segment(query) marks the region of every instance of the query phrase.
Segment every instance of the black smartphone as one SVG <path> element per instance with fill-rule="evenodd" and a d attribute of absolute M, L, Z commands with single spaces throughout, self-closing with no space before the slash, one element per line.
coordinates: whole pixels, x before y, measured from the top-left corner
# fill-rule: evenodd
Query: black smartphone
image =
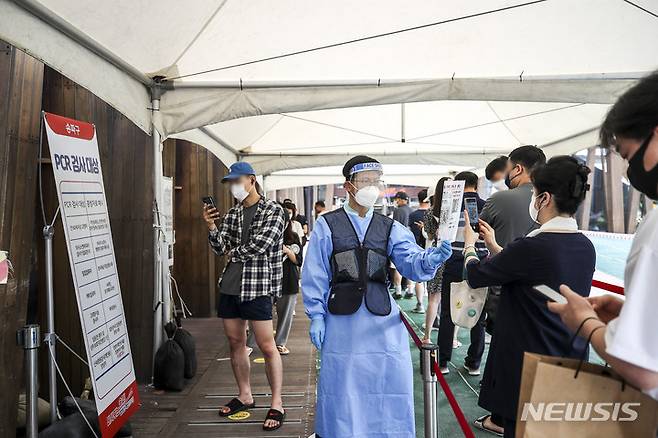
<path fill-rule="evenodd" d="M 202 202 L 206 205 L 207 205 L 213 208 L 216 208 L 216 205 L 213 197 L 211 196 L 207 196 L 202 198 Z"/>
<path fill-rule="evenodd" d="M 479 217 L 477 204 L 477 200 L 474 198 L 465 198 L 464 200 L 465 208 L 468 214 L 469 218 L 469 223 L 474 231 L 479 232 Z"/>

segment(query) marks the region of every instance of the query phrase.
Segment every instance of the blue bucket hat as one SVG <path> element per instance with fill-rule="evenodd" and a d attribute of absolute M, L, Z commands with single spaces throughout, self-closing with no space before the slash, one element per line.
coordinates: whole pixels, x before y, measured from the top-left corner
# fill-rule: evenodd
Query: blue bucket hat
<path fill-rule="evenodd" d="M 241 161 L 235 163 L 230 166 L 229 172 L 224 178 L 223 176 L 222 182 L 230 181 L 237 179 L 241 176 L 248 175 L 257 175 L 253 168 L 248 162 Z"/>

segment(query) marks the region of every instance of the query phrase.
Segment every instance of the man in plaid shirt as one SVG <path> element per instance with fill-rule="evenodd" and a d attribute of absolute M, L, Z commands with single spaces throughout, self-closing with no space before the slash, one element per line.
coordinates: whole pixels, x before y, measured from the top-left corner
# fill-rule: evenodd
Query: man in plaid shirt
<path fill-rule="evenodd" d="M 250 365 L 246 343 L 247 324 L 250 323 L 257 343 L 265 358 L 266 371 L 272 392 L 272 403 L 263 425 L 264 430 L 274 430 L 280 427 L 285 417 L 281 399 L 282 379 L 282 363 L 273 335 L 272 312 L 272 297 L 280 296 L 283 271 L 283 233 L 285 226 L 285 213 L 282 207 L 275 202 L 264 198 L 259 193 L 255 172 L 249 163 L 239 162 L 232 165 L 229 173 L 221 182 L 231 182 L 231 192 L 239 203 L 230 209 L 217 228 L 214 222 L 220 218 L 215 206 L 205 205 L 203 214 L 209 228 L 209 241 L 211 249 L 218 255 L 229 255 L 229 261 L 219 282 L 218 316 L 223 319 L 224 330 L 229 341 L 232 368 L 239 388 L 238 396 L 219 409 L 219 416 L 227 416 L 255 407 L 249 381 Z"/>

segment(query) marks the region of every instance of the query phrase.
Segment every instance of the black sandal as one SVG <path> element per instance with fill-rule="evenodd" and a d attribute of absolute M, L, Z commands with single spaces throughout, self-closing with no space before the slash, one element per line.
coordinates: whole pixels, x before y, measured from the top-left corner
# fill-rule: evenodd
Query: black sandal
<path fill-rule="evenodd" d="M 275 409 L 269 409 L 265 421 L 270 420 L 277 421 L 278 425 L 271 427 L 266 426 L 263 423 L 263 430 L 268 431 L 273 431 L 278 429 L 282 426 L 286 416 L 285 412 L 281 412 Z"/>
<path fill-rule="evenodd" d="M 223 407 L 229 408 L 229 412 L 224 412 L 220 409 L 218 414 L 222 417 L 227 417 L 239 412 L 246 411 L 246 410 L 255 408 L 255 401 L 247 405 L 242 402 L 237 398 L 233 398 L 230 402 L 224 405 Z"/>

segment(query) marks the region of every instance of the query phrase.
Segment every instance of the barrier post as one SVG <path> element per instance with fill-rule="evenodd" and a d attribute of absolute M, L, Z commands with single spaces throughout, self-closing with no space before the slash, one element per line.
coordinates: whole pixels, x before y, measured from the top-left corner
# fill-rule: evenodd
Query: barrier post
<path fill-rule="evenodd" d="M 424 417 L 425 438 L 438 438 L 437 387 L 437 378 L 433 370 L 434 353 L 438 350 L 438 346 L 434 344 L 421 344 L 421 370 L 423 381 Z"/>
<path fill-rule="evenodd" d="M 17 331 L 17 342 L 19 346 L 23 347 L 25 354 L 26 396 L 26 438 L 38 438 L 38 349 L 40 345 L 40 331 L 38 325 L 27 325 Z"/>
<path fill-rule="evenodd" d="M 54 227 L 51 225 L 46 225 L 43 229 L 43 236 L 45 244 L 46 289 L 46 314 L 47 318 L 46 333 L 44 339 L 46 346 L 52 353 L 48 357 L 48 365 L 50 412 L 50 419 L 51 423 L 57 422 L 57 386 L 55 362 L 56 354 L 55 314 L 54 308 L 53 271 L 53 245 Z"/>

